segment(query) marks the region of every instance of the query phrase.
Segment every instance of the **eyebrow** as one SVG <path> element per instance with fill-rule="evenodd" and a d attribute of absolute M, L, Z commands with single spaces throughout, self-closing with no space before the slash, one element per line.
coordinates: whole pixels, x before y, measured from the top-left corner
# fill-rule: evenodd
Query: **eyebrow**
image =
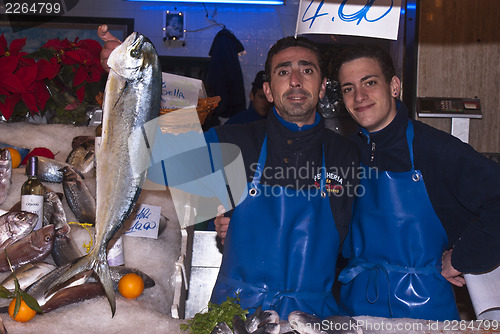
<path fill-rule="evenodd" d="M 318 65 L 313 62 L 306 60 L 299 60 L 298 65 L 301 66 L 311 66 L 318 70 Z M 290 61 L 286 61 L 284 62 L 278 63 L 274 69 L 274 72 L 279 69 L 285 67 L 290 67 L 292 66 L 292 62 Z"/>
<path fill-rule="evenodd" d="M 378 78 L 379 76 L 380 75 L 372 74 L 370 75 L 368 75 L 364 77 L 362 77 L 360 81 L 363 82 L 368 80 L 372 78 Z M 348 82 L 340 86 L 342 87 L 350 85 L 354 85 L 352 83 Z"/>

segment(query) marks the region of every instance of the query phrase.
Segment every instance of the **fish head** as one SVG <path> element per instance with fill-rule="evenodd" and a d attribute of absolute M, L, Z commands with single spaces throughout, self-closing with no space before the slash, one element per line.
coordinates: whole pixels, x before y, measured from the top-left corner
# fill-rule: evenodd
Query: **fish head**
<path fill-rule="evenodd" d="M 52 247 L 54 242 L 55 234 L 55 230 L 54 225 L 50 224 L 52 225 L 47 225 L 36 231 L 31 233 L 32 239 L 31 237 L 31 242 L 33 246 L 41 250 L 47 249 L 47 247 L 53 248 Z"/>
<path fill-rule="evenodd" d="M 10 230 L 17 229 L 24 229 L 29 226 L 28 230 L 32 230 L 35 226 L 38 220 L 38 215 L 34 213 L 22 211 L 11 211 L 7 213 L 6 221 L 9 225 Z"/>
<path fill-rule="evenodd" d="M 141 34 L 134 32 L 126 38 L 123 43 L 113 50 L 108 59 L 108 66 L 118 75 L 128 80 L 135 80 L 139 79 L 143 76 L 146 69 L 151 67 L 152 63 L 157 61 L 156 52 L 152 43 L 148 38 Z"/>

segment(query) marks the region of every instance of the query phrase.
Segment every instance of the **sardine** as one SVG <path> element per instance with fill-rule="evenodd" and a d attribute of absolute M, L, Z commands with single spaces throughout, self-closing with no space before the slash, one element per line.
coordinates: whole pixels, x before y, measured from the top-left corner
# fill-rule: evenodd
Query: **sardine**
<path fill-rule="evenodd" d="M 95 146 L 95 137 L 93 136 L 77 136 L 73 138 L 72 143 L 72 150 L 76 149 L 78 146 L 82 146 L 87 149 L 90 150 L 94 150 Z"/>
<path fill-rule="evenodd" d="M 94 146 L 86 145 L 87 146 L 80 145 L 71 151 L 66 160 L 66 163 L 70 164 L 74 169 L 79 171 L 82 175 L 93 171 L 94 167 L 95 157 Z"/>
<path fill-rule="evenodd" d="M 7 289 L 13 292 L 15 288 L 14 277 L 16 277 L 20 285 L 20 288 L 24 290 L 25 289 L 32 284 L 37 281 L 48 273 L 54 270 L 57 266 L 43 262 L 38 263 L 29 263 L 24 265 L 16 270 L 5 278 L 0 284 Z"/>
<path fill-rule="evenodd" d="M 233 332 L 229 326 L 224 322 L 220 322 L 222 323 L 218 323 L 211 332 L 210 334 L 233 334 Z"/>
<path fill-rule="evenodd" d="M 58 194 L 46 187 L 45 186 L 44 204 L 43 215 L 44 213 L 43 222 L 43 226 L 51 224 L 55 225 L 54 226 L 56 235 L 66 235 L 70 230 L 69 224 L 67 223 L 67 219 L 61 199 L 61 198 Z"/>
<path fill-rule="evenodd" d="M 67 281 L 63 287 L 55 291 L 50 291 L 50 285 L 54 280 L 71 266 L 67 264 L 55 269 L 41 278 L 26 289 L 26 292 L 35 298 L 45 313 L 55 309 L 69 304 L 96 297 L 105 294 L 102 284 L 91 275 L 92 271 L 87 271 L 77 276 L 73 277 L 72 281 Z M 136 273 L 143 278 L 145 284 L 144 287 L 146 289 L 154 286 L 155 282 L 152 278 L 138 269 L 119 266 L 111 266 L 110 270 L 115 291 L 118 291 L 118 281 L 126 274 L 132 272 Z"/>
<path fill-rule="evenodd" d="M 10 190 L 12 182 L 12 161 L 10 151 L 7 149 L 3 149 L 0 153 L 0 204 L 2 204 L 6 199 Z"/>
<path fill-rule="evenodd" d="M 36 224 L 38 219 L 38 215 L 29 212 L 19 211 L 12 211 L 0 216 L 0 249 L 3 253 L 4 248 L 25 237 L 32 231 Z"/>
<path fill-rule="evenodd" d="M 114 317 L 116 307 L 115 294 L 106 255 L 108 243 L 126 220 L 136 202 L 142 185 L 145 179 L 145 168 L 141 168 L 136 165 L 149 161 L 149 152 L 146 143 L 152 147 L 152 142 L 156 128 L 148 133 L 152 135 L 145 139 L 146 133 L 145 124 L 158 117 L 159 111 L 162 80 L 158 56 L 151 42 L 145 36 L 134 33 L 111 53 L 107 63 L 111 69 L 106 84 L 104 102 L 103 133 L 101 145 L 97 154 L 96 183 L 96 237 L 93 249 L 73 265 L 53 283 L 51 287 L 57 286 L 77 274 L 90 269 L 94 270 L 103 286 Z"/>
<path fill-rule="evenodd" d="M 22 266 L 27 263 L 43 261 L 51 252 L 53 246 L 54 236 L 54 225 L 48 225 L 33 232 L 21 239 L 5 248 L 6 252 L 4 251 L 0 252 L 0 272 L 2 272 L 10 270 L 9 264 L 7 260 L 7 255 L 14 270 Z"/>
<path fill-rule="evenodd" d="M 327 334 L 327 332 L 323 330 L 321 319 L 311 314 L 301 311 L 292 311 L 288 316 L 288 320 L 290 324 L 292 329 L 298 333 L 303 334 Z"/>
<path fill-rule="evenodd" d="M 280 320 L 279 316 L 277 312 L 273 310 L 269 310 L 263 311 L 260 305 L 253 314 L 247 317 L 245 324 L 245 326 L 248 332 L 252 333 L 260 327 L 265 324 L 270 323 L 279 324 Z"/>
<path fill-rule="evenodd" d="M 71 165 L 67 163 L 44 157 L 40 156 L 38 158 L 38 172 L 37 176 L 40 181 L 44 182 L 61 183 L 63 180 L 63 171 L 62 173 L 63 168 L 67 166 L 71 167 Z M 26 167 L 27 171 L 31 162 L 29 159 Z"/>
<path fill-rule="evenodd" d="M 79 174 L 70 166 L 67 166 L 62 169 L 63 175 L 63 190 L 68 204 L 70 208 L 79 222 L 94 224 L 96 217 L 96 200 L 87 186 Z"/>

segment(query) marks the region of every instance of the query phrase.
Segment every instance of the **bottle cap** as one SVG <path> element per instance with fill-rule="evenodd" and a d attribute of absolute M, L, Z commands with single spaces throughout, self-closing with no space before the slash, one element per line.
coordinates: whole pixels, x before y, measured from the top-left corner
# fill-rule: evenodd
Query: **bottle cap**
<path fill-rule="evenodd" d="M 36 176 L 38 171 L 38 157 L 34 156 L 31 156 L 26 166 L 26 174 L 29 176 Z"/>

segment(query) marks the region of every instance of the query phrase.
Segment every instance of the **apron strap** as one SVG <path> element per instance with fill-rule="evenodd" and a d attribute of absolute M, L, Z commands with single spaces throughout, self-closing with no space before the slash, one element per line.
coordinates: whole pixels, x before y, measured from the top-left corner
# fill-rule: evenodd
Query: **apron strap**
<path fill-rule="evenodd" d="M 237 291 L 243 290 L 252 294 L 263 294 L 263 300 L 262 305 L 264 306 L 268 305 L 278 310 L 283 299 L 283 298 L 302 299 L 325 299 L 331 296 L 331 291 L 288 291 L 270 290 L 265 286 L 259 286 L 239 280 L 236 280 L 222 275 L 217 278 L 222 283 L 226 284 L 232 287 Z"/>
<path fill-rule="evenodd" d="M 347 284 L 364 271 L 368 270 L 372 271 L 371 275 L 368 282 L 366 290 L 366 298 L 369 303 L 374 304 L 378 299 L 379 294 L 378 281 L 378 275 L 380 271 L 385 275 L 387 282 L 389 295 L 391 294 L 389 272 L 394 272 L 417 275 L 420 274 L 434 274 L 439 273 L 439 266 L 413 267 L 405 267 L 396 265 L 381 263 L 376 263 L 368 262 L 360 258 L 356 258 L 351 261 L 347 267 L 343 269 L 339 275 L 338 280 L 343 284 Z M 388 299 L 388 305 L 391 316 L 393 316 L 391 305 L 390 295 Z M 374 298 L 371 298 L 369 292 L 373 291 Z"/>

